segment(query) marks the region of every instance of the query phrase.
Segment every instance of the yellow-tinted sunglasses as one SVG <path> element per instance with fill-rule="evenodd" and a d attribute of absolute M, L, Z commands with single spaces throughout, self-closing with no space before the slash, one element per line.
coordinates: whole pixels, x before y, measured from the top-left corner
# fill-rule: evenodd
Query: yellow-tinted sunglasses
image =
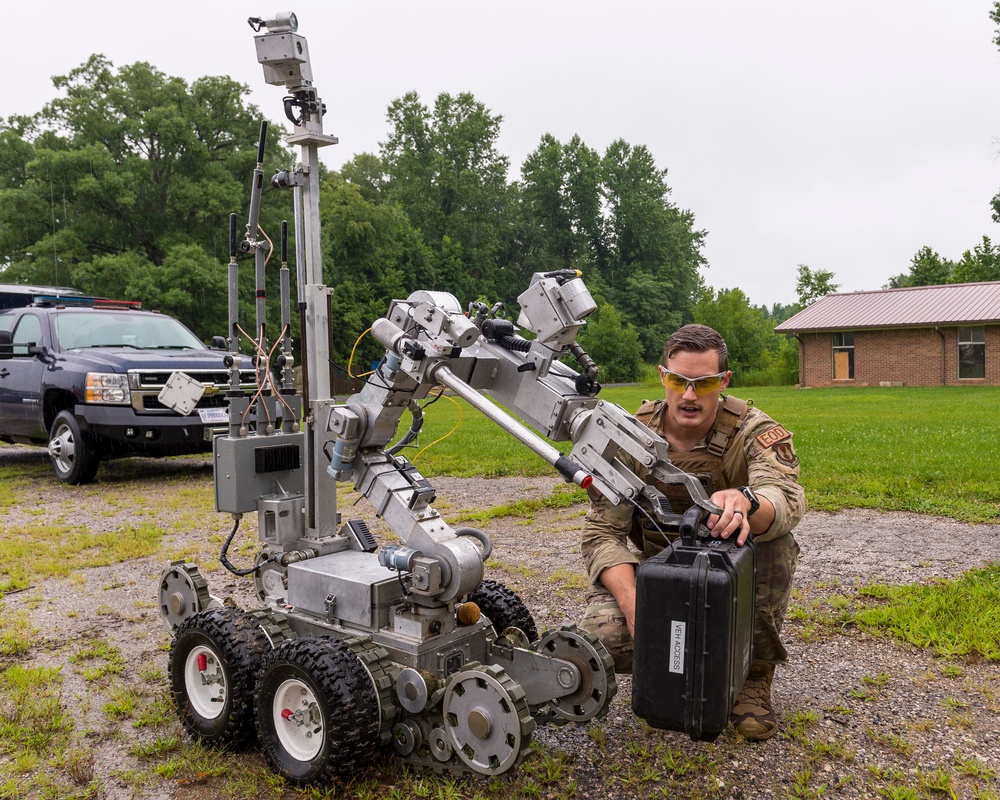
<path fill-rule="evenodd" d="M 726 375 L 725 371 L 716 374 L 692 378 L 670 371 L 661 365 L 659 369 L 662 384 L 667 388 L 679 394 L 686 392 L 688 386 L 692 386 L 697 397 L 717 391 L 721 388 Z"/>

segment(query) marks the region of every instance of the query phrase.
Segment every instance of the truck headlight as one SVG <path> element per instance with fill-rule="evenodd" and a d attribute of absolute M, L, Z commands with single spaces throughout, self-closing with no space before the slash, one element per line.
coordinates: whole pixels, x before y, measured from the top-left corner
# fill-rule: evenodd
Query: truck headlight
<path fill-rule="evenodd" d="M 85 403 L 117 404 L 128 405 L 131 401 L 127 375 L 110 373 L 86 373 Z"/>

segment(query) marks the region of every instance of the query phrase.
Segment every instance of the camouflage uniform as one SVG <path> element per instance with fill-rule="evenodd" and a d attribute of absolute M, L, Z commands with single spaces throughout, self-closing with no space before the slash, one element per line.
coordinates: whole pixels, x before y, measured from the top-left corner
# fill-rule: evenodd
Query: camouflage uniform
<path fill-rule="evenodd" d="M 671 462 L 685 471 L 699 476 L 709 496 L 715 491 L 747 485 L 761 498 L 766 498 L 774 506 L 775 518 L 768 531 L 754 537 L 757 554 L 754 660 L 773 664 L 787 662 L 787 652 L 780 639 L 799 548 L 791 532 L 805 511 L 804 493 L 798 482 L 799 464 L 790 433 L 759 410 L 735 398 L 723 397 L 713 429 L 690 453 L 671 452 Z M 603 570 L 623 563 L 635 565 L 664 548 L 663 535 L 633 519 L 633 507 L 628 501 L 617 505 L 591 491 L 592 504 L 583 527 L 582 553 L 592 584 L 581 626 L 598 637 L 613 655 L 617 672 L 631 672 L 633 644 L 624 616 L 610 592 L 599 582 Z M 635 416 L 662 436 L 665 402 L 644 403 Z M 676 486 L 660 485 L 679 511 L 691 500 L 676 497 Z M 634 462 L 629 465 L 640 477 L 644 470 Z M 629 547 L 630 540 L 639 552 Z"/>

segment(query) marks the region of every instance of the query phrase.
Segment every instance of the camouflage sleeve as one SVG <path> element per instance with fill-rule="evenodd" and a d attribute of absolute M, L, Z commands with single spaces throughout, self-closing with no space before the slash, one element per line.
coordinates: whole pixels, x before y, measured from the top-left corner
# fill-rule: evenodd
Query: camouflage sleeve
<path fill-rule="evenodd" d="M 775 518 L 768 531 L 754 538 L 761 541 L 768 541 L 782 536 L 792 530 L 802 518 L 806 507 L 804 491 L 798 482 L 800 461 L 793 447 L 792 434 L 758 409 L 752 407 L 743 427 L 749 484 L 754 492 L 770 501 L 775 511 Z"/>
<path fill-rule="evenodd" d="M 583 527 L 581 549 L 586 569 L 593 584 L 598 584 L 600 574 L 606 569 L 623 563 L 638 564 L 639 560 L 635 553 L 628 547 L 628 534 L 631 528 L 633 508 L 626 502 L 615 505 L 607 498 L 591 492 L 591 507 L 585 519 Z"/>

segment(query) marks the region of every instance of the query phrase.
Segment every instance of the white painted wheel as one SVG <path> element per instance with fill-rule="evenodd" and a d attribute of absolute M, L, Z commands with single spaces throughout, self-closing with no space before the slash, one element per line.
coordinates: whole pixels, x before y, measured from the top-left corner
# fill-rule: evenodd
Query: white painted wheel
<path fill-rule="evenodd" d="M 200 645 L 192 648 L 186 658 L 184 670 L 185 685 L 189 701 L 196 712 L 208 721 L 219 718 L 226 706 L 226 693 L 227 689 L 225 674 L 217 653 L 209 647 Z"/>
<path fill-rule="evenodd" d="M 272 711 L 274 729 L 281 744 L 291 756 L 301 762 L 311 761 L 319 754 L 324 744 L 325 734 L 322 715 L 316 696 L 307 684 L 297 679 L 291 678 L 282 682 L 274 696 Z"/>
<path fill-rule="evenodd" d="M 253 739 L 253 698 L 256 693 L 256 674 L 264 656 L 271 648 L 269 637 L 256 617 L 236 608 L 220 607 L 203 610 L 186 617 L 177 625 L 171 648 L 168 668 L 171 691 L 181 723 L 188 732 L 208 745 L 238 749 Z M 175 599 L 176 582 L 171 585 L 167 600 Z M 195 569 L 196 578 L 195 587 L 204 586 L 204 581 Z M 181 568 L 184 577 L 192 577 Z"/>
<path fill-rule="evenodd" d="M 257 730 L 263 752 L 280 774 L 299 785 L 324 785 L 338 778 L 348 778 L 369 762 L 382 741 L 383 701 L 391 707 L 391 679 L 382 665 L 389 665 L 388 654 L 365 640 L 340 640 L 326 636 L 287 639 L 266 656 L 260 669 L 255 698 Z M 377 694 L 373 668 L 382 679 Z M 390 722 L 394 714 L 386 713 L 385 722 Z"/>

